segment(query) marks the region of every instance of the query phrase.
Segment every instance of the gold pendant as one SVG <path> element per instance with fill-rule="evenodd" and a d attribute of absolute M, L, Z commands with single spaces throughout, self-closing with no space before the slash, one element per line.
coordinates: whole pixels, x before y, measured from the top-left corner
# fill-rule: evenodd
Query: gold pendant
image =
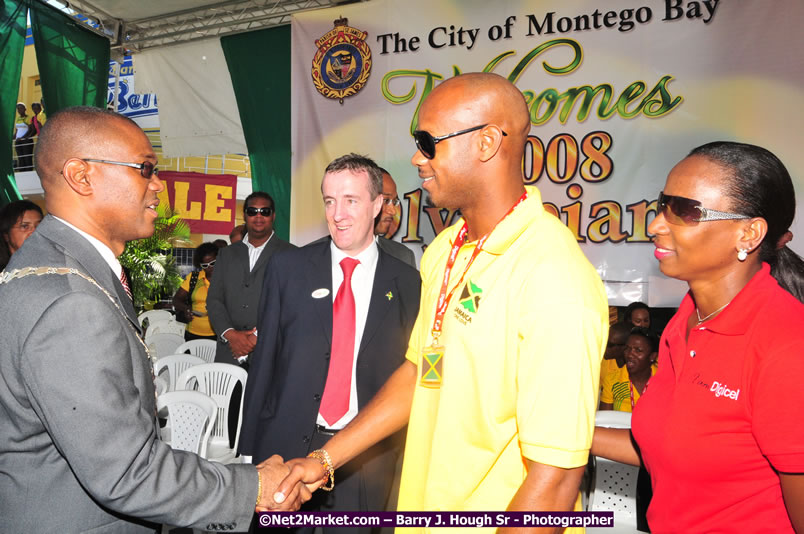
<path fill-rule="evenodd" d="M 424 387 L 437 389 L 441 387 L 443 367 L 443 361 L 445 350 L 443 346 L 434 344 L 424 349 L 422 353 L 420 385 Z"/>

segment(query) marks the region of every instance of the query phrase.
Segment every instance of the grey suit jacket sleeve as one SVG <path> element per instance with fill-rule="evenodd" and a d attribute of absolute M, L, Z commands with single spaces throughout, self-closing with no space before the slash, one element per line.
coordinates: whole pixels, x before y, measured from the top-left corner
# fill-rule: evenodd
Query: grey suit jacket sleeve
<path fill-rule="evenodd" d="M 219 251 L 216 262 L 215 269 L 208 292 L 206 304 L 209 318 L 214 331 L 219 337 L 224 331 L 234 327 L 232 319 L 227 310 L 225 302 L 225 293 L 226 281 L 235 275 L 234 249 L 230 249 L 226 247 Z"/>
<path fill-rule="evenodd" d="M 145 359 L 145 352 L 116 309 L 101 292 L 76 291 L 59 296 L 39 319 L 25 339 L 20 365 L 29 403 L 45 427 L 50 438 L 84 489 L 101 505 L 116 512 L 156 522 L 205 528 L 212 523 L 236 523 L 235 530 L 246 530 L 254 511 L 257 489 L 257 476 L 253 465 L 224 466 L 205 461 L 193 454 L 174 451 L 157 439 L 150 386 L 141 392 L 136 383 L 145 371 L 137 362 L 138 353 Z M 41 500 L 49 502 L 47 480 L 43 476 Z M 81 314 L 80 328 L 70 319 Z"/>

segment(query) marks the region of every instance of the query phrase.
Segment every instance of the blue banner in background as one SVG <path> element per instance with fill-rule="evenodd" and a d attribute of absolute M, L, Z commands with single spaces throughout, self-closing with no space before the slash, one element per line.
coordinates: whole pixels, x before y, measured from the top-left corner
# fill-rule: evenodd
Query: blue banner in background
<path fill-rule="evenodd" d="M 131 118 L 158 117 L 157 99 L 155 94 L 140 94 L 135 91 L 134 76 L 134 68 L 131 56 L 125 56 L 124 61 L 120 66 L 119 89 L 116 111 Z M 111 60 L 109 68 L 109 89 L 107 102 L 110 106 L 114 101 L 117 62 Z M 142 127 L 153 127 L 157 124 L 141 124 Z"/>

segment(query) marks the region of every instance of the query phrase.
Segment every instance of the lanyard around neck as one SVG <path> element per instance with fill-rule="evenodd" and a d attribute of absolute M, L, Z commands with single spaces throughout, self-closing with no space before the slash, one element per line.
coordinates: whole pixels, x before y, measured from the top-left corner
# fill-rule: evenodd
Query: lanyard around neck
<path fill-rule="evenodd" d="M 447 292 L 451 272 L 454 266 L 459 251 L 465 242 L 468 231 L 468 226 L 465 221 L 452 246 L 445 269 L 432 330 L 433 341 L 434 345 L 437 343 L 442 331 L 444 317 L 450 301 L 456 289 L 462 285 L 465 277 L 471 266 L 482 250 L 484 244 L 497 226 L 519 206 L 527 197 L 527 191 L 520 196 L 518 200 L 488 233 L 480 238 L 459 280 L 453 287 L 451 291 Z"/>

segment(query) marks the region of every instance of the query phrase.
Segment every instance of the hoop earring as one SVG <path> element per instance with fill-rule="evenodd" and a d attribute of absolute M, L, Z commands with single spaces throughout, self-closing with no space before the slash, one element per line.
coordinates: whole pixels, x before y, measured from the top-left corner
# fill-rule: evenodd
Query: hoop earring
<path fill-rule="evenodd" d="M 744 262 L 747 258 L 749 252 L 745 249 L 739 249 L 738 254 L 737 252 L 737 257 L 740 262 Z"/>

